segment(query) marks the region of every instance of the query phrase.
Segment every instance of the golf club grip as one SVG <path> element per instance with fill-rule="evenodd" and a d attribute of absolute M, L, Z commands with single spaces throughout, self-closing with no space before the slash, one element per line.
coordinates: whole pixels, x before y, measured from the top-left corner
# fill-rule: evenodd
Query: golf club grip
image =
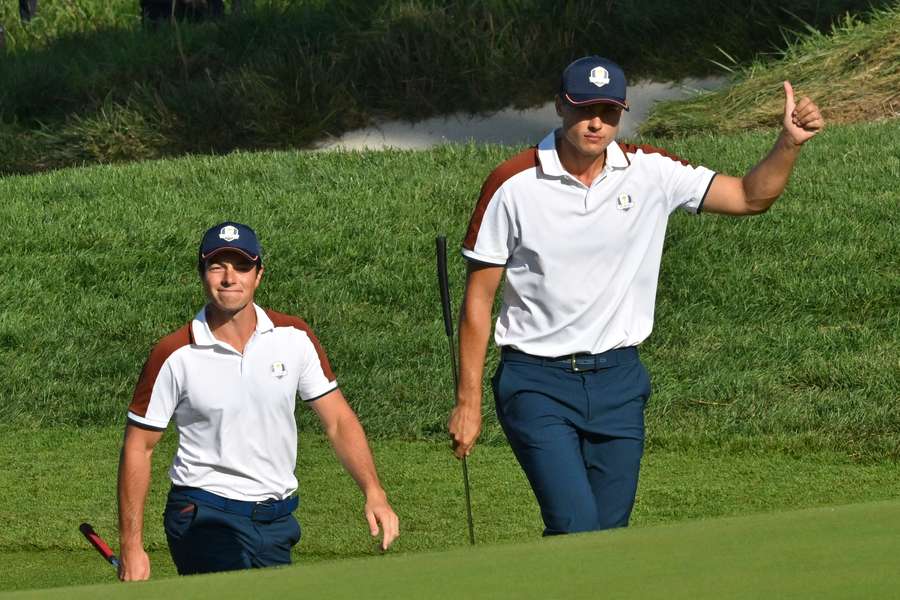
<path fill-rule="evenodd" d="M 79 527 L 80 531 L 88 541 L 101 555 L 105 560 L 114 566 L 118 566 L 118 560 L 111 548 L 94 530 L 90 524 L 86 523 L 82 523 Z"/>
<path fill-rule="evenodd" d="M 453 334 L 453 326 L 451 312 L 451 302 L 450 298 L 447 265 L 446 236 L 440 235 L 436 239 L 437 270 L 444 324 L 446 335 L 452 338 Z"/>

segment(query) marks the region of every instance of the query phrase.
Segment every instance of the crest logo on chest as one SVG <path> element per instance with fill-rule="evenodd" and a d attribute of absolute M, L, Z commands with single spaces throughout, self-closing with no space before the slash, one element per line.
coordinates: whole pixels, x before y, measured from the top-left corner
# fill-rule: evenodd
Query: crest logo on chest
<path fill-rule="evenodd" d="M 282 378 L 287 375 L 287 371 L 285 365 L 279 361 L 275 361 L 271 366 L 271 373 L 273 377 L 278 378 Z"/>
<path fill-rule="evenodd" d="M 616 205 L 617 209 L 625 211 L 629 210 L 634 204 L 631 195 L 626 193 L 622 193 L 617 196 Z"/>

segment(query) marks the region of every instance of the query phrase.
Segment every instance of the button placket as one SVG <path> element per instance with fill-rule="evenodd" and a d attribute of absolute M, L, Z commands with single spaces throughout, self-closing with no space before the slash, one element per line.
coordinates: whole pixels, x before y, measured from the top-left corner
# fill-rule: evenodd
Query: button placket
<path fill-rule="evenodd" d="M 585 186 L 586 190 L 584 198 L 584 209 L 586 213 L 589 209 L 589 202 L 591 195 L 608 176 L 610 172 L 610 166 L 606 165 L 600 175 L 594 180 L 590 186 Z"/>
<path fill-rule="evenodd" d="M 245 362 L 256 337 L 257 337 L 257 333 L 255 331 L 254 333 L 245 345 L 243 351 L 240 355 L 240 370 L 242 378 L 245 374 Z"/>

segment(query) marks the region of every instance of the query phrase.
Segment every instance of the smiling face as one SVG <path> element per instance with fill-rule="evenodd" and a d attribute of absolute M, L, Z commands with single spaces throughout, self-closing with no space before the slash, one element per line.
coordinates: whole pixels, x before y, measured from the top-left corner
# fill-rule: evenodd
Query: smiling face
<path fill-rule="evenodd" d="M 217 253 L 206 260 L 204 271 L 201 276 L 203 281 L 204 289 L 211 308 L 224 315 L 234 315 L 253 303 L 255 291 L 261 280 L 263 268 L 257 267 L 257 263 L 239 252 L 226 250 Z"/>
<path fill-rule="evenodd" d="M 556 103 L 557 114 L 562 118 L 561 138 L 567 149 L 572 151 L 578 160 L 595 160 L 603 155 L 607 147 L 617 136 L 623 108 L 615 105 L 602 103 L 580 106 L 573 105 L 557 96 Z"/>

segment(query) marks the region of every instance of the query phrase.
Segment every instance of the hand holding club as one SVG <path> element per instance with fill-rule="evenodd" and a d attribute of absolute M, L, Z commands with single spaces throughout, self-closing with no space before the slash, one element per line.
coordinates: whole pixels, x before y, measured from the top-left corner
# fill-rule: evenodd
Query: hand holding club
<path fill-rule="evenodd" d="M 448 430 L 451 438 L 453 450 L 457 458 L 469 456 L 481 432 L 482 418 L 480 408 L 474 409 L 467 406 L 458 404 L 452 412 L 448 425 Z"/>

